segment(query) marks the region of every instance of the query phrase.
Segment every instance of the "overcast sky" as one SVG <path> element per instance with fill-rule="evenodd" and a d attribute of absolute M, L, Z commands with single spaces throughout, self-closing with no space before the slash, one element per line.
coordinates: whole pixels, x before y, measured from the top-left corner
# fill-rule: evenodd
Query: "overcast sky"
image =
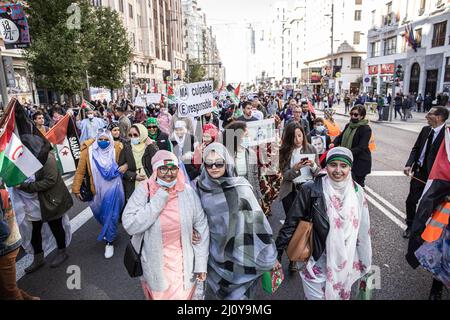
<path fill-rule="evenodd" d="M 249 41 L 246 41 L 246 27 L 250 23 L 261 25 L 265 21 L 269 21 L 271 16 L 269 10 L 270 3 L 276 2 L 273 0 L 229 0 L 225 1 L 207 0 L 198 0 L 198 4 L 206 15 L 208 25 L 213 27 L 213 32 L 217 39 L 218 46 L 222 61 L 226 69 L 226 78 L 229 83 L 246 81 L 247 73 L 247 69 L 245 55 L 246 51 L 245 48 L 249 45 Z"/>

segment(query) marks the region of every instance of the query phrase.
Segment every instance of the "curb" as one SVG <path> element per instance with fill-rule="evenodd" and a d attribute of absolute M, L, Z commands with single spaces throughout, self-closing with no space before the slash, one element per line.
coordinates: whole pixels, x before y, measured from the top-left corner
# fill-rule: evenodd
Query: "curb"
<path fill-rule="evenodd" d="M 411 129 L 399 127 L 393 126 L 396 124 L 403 124 L 400 122 L 392 122 L 386 121 L 370 120 L 371 123 L 374 123 L 390 127 L 404 131 L 418 134 L 419 132 L 420 134 L 420 130 L 418 131 Z M 336 115 L 345 116 L 343 117 L 349 118 L 349 116 L 343 113 L 336 112 Z"/>

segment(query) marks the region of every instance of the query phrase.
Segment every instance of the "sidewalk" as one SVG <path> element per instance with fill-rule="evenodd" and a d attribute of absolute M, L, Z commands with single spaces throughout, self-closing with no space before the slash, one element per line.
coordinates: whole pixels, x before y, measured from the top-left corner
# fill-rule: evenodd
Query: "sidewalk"
<path fill-rule="evenodd" d="M 369 110 L 367 115 L 367 119 L 369 119 L 371 123 L 375 123 L 380 125 L 394 128 L 402 130 L 416 133 L 420 133 L 423 127 L 428 125 L 427 121 L 425 118 L 426 113 L 411 112 L 413 118 L 408 120 L 407 122 L 399 120 L 400 119 L 395 120 L 394 118 L 392 122 L 386 121 L 378 121 L 378 114 L 374 113 Z M 336 114 L 342 116 L 349 117 L 349 115 L 345 113 L 345 107 L 343 103 L 339 105 L 334 105 L 332 109 L 336 110 Z"/>

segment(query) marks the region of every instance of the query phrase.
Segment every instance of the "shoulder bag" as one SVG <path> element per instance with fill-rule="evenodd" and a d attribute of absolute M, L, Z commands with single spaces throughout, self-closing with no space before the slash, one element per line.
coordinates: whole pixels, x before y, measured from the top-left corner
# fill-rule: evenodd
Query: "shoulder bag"
<path fill-rule="evenodd" d="M 313 249 L 313 226 L 312 217 L 308 220 L 300 220 L 294 233 L 289 243 L 286 251 L 290 261 L 297 262 L 307 262 L 312 255 Z"/>
<path fill-rule="evenodd" d="M 144 233 L 143 236 L 140 247 L 139 252 L 136 251 L 132 243 L 130 238 L 127 245 L 124 256 L 124 265 L 127 270 L 130 277 L 134 278 L 142 276 L 143 272 L 141 258 L 144 242 Z M 150 186 L 147 181 L 148 190 L 148 194 L 147 203 L 150 202 Z"/>

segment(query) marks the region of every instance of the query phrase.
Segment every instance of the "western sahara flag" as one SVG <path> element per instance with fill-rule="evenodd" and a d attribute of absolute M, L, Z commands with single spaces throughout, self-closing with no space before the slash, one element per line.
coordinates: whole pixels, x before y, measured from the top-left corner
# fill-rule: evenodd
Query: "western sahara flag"
<path fill-rule="evenodd" d="M 414 254 L 417 249 L 422 245 L 423 241 L 421 237 L 427 223 L 433 212 L 444 200 L 450 193 L 450 128 L 446 128 L 445 134 L 445 138 L 436 157 L 432 170 L 430 174 L 416 213 L 416 215 L 412 229 L 412 236 L 409 242 L 408 251 L 406 258 L 409 263 L 415 269 L 419 264 Z"/>
<path fill-rule="evenodd" d="M 19 185 L 42 168 L 46 161 L 51 148 L 50 144 L 27 116 L 24 109 L 16 99 L 12 99 L 8 106 L 5 114 L 0 123 L 0 176 L 8 187 Z"/>
<path fill-rule="evenodd" d="M 76 170 L 80 156 L 80 145 L 73 119 L 67 113 L 55 126 L 48 131 L 45 137 L 52 143 L 61 175 L 62 174 L 73 172 Z"/>

